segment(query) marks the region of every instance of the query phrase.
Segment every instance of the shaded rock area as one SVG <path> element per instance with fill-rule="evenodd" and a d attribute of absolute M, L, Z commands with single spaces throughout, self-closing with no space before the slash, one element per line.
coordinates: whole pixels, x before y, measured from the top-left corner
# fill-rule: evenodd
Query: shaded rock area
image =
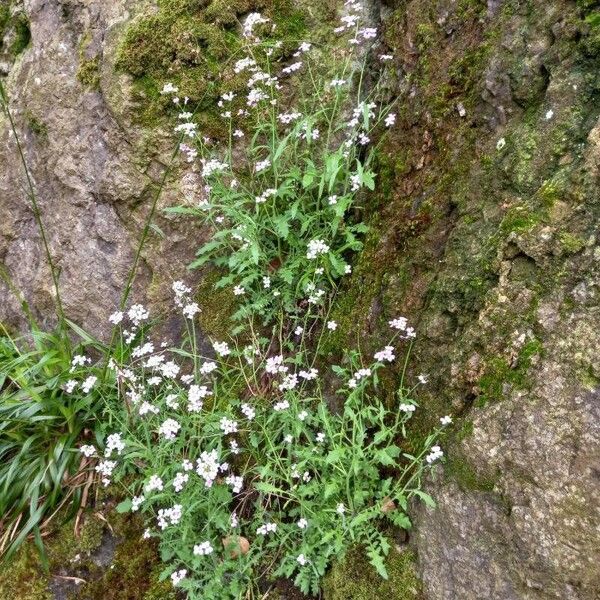
<path fill-rule="evenodd" d="M 387 336 L 387 320 L 403 313 L 418 326 L 412 373 L 429 372 L 431 382 L 419 392 L 423 431 L 448 411 L 456 417 L 452 439 L 446 442 L 447 463 L 427 485 L 438 504 L 436 509 L 420 508 L 412 537 L 427 599 L 595 599 L 600 592 L 600 437 L 598 335 L 600 267 L 599 124 L 598 2 L 552 2 L 411 1 L 383 2 L 382 17 L 387 44 L 395 51 L 396 79 L 389 80 L 390 98 L 399 94 L 400 123 L 381 160 L 380 198 L 370 207 L 372 232 L 337 312 L 341 333 L 331 350 L 360 339 L 376 350 Z"/>
<path fill-rule="evenodd" d="M 395 588 L 382 587 L 381 597 L 438 600 L 597 600 L 600 596 L 600 112 L 600 2 L 593 0 L 384 0 L 369 3 L 385 39 L 378 51 L 394 53 L 393 72 L 385 81 L 390 99 L 397 99 L 398 123 L 383 145 L 378 167 L 378 191 L 364 209 L 371 231 L 332 316 L 340 325 L 329 346 L 333 362 L 344 348 L 360 344 L 365 352 L 377 351 L 388 336 L 387 320 L 403 314 L 416 326 L 418 334 L 409 375 L 429 373 L 429 384 L 420 390 L 417 434 L 426 433 L 442 414 L 453 414 L 454 426 L 444 445 L 447 461 L 426 484 L 438 507 L 417 509 L 410 550 L 399 548 Z M 59 263 L 66 310 L 72 319 L 99 333 L 117 303 L 151 199 L 169 159 L 172 141 L 164 121 L 138 121 L 144 101 L 129 75 L 116 68 L 118 50 L 132 18 L 147 6 L 132 0 L 7 2 L 9 19 L 1 20 L 0 73 L 4 76 L 44 214 L 53 253 Z M 0 119 L 0 259 L 42 321 L 52 322 L 52 289 L 7 120 Z M 190 221 L 160 218 L 146 250 L 134 297 L 162 307 L 171 281 L 181 274 L 203 235 Z M 327 596 L 359 598 L 373 589 L 368 568 L 339 565 L 324 588 Z M 200 194 L 192 175 L 179 189 L 170 183 L 159 206 Z M 22 327 L 18 304 L 1 289 L 0 320 Z M 397 378 L 388 377 L 382 388 L 392 402 Z M 421 584 L 413 575 L 413 551 Z"/>

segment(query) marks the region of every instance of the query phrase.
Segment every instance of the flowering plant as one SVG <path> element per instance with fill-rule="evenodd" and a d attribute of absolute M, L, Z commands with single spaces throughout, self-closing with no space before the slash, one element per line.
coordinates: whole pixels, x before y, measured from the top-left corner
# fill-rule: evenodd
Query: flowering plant
<path fill-rule="evenodd" d="M 331 77 L 321 63 L 322 50 L 307 42 L 301 43 L 289 61 L 275 53 L 280 43 L 257 37 L 254 27 L 267 21 L 255 12 L 249 15 L 244 25 L 247 55 L 235 62 L 235 73 L 247 75 L 247 95 L 225 92 L 219 102 L 226 138 L 223 144 L 199 132 L 186 99 L 180 100 L 177 88 L 169 83 L 162 89 L 181 109 L 175 131 L 187 139 L 180 147 L 192 169 L 198 170 L 205 186 L 197 205 L 180 205 L 166 209 L 169 213 L 197 215 L 212 227 L 213 237 L 199 249 L 190 267 L 197 268 L 209 263 L 227 270 L 215 287 L 230 287 L 241 302 L 234 318 L 243 322 L 248 315 L 261 314 L 265 322 L 271 321 L 281 307 L 289 314 L 298 314 L 306 303 L 319 308 L 338 279 L 351 272 L 350 254 L 362 248 L 361 237 L 367 227 L 355 217 L 347 218 L 363 189 L 374 190 L 375 176 L 371 166 L 375 148 L 369 144 L 381 125 L 392 126 L 396 118 L 389 107 L 375 104 L 380 91 L 376 84 L 367 91 L 364 80 L 367 55 L 363 44 L 375 37 L 375 29 L 361 26 L 361 5 L 356 2 L 346 2 L 347 12 L 337 33 L 349 36 L 349 45 L 341 51 L 342 59 Z M 286 98 L 299 98 L 292 108 Z"/>
<path fill-rule="evenodd" d="M 290 577 L 303 592 L 317 594 L 320 580 L 331 561 L 356 544 L 364 545 L 371 564 L 386 578 L 384 559 L 390 547 L 385 534 L 385 523 L 404 528 L 411 527 L 406 507 L 413 496 L 433 502 L 419 487 L 423 472 L 443 454 L 435 443 L 447 419 L 411 454 L 404 446 L 408 424 L 417 406 L 402 377 L 393 405 L 387 407 L 379 397 L 378 372 L 394 360 L 397 338 L 405 340 L 408 353 L 414 332 L 402 318 L 390 321 L 395 334 L 385 348 L 366 363 L 358 352 L 347 353 L 342 365 L 333 367 L 340 403 L 326 400 L 330 389 L 315 366 L 319 345 L 312 350 L 303 330 L 298 332 L 282 352 L 266 339 L 255 337 L 244 348 L 235 343 L 213 342 L 214 358 L 193 354 L 191 338 L 176 348 L 157 348 L 147 339 L 141 322 L 131 323 L 126 332 L 134 344 L 127 365 L 111 361 L 111 376 L 105 382 L 109 397 L 118 388 L 123 401 L 108 405 L 111 427 L 120 429 L 106 437 L 103 452 L 89 444 L 80 449 L 88 458 L 97 458 L 96 468 L 106 485 L 113 482 L 123 485 L 129 498 L 118 507 L 123 511 L 142 511 L 149 522 L 145 537 L 159 537 L 161 555 L 168 565 L 163 574 L 194 598 L 236 598 L 257 581 L 279 576 Z M 185 312 L 184 284 L 175 283 L 176 300 Z M 88 381 L 82 372 L 82 383 L 71 383 L 74 389 Z"/>

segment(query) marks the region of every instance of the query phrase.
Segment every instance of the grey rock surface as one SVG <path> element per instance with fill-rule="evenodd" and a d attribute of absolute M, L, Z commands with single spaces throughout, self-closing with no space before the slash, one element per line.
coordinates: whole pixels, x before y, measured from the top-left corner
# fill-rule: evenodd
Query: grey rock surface
<path fill-rule="evenodd" d="M 24 7 L 31 29 L 31 44 L 9 64 L 5 84 L 27 162 L 30 167 L 52 253 L 60 272 L 60 289 L 67 316 L 96 334 L 105 334 L 108 316 L 117 306 L 158 181 L 169 162 L 175 141 L 169 133 L 162 130 L 146 131 L 135 124 L 128 106 L 128 77 L 115 71 L 113 63 L 120 30 L 131 17 L 131 7 L 140 3 L 118 0 L 91 2 L 29 0 Z M 0 259 L 41 322 L 53 322 L 53 289 L 40 238 L 27 197 L 27 190 L 14 139 L 4 116 L 0 119 Z M 193 231 L 190 224 L 173 226 L 158 213 L 157 223 L 166 236 L 152 232 L 136 280 L 134 299 L 160 307 L 169 298 L 169 284 L 184 273 L 195 246 L 181 243 Z M 1 289 L 0 320 L 20 329 L 25 325 L 18 304 L 4 285 Z M 78 76 L 85 61 L 94 58 L 98 64 L 98 86 L 84 85 Z M 178 202 L 179 191 L 170 184 L 159 201 L 159 208 Z"/>

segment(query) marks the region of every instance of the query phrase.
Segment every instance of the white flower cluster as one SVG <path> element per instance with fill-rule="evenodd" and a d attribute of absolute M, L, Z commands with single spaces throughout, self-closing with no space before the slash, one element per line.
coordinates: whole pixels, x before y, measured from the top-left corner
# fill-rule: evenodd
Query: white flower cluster
<path fill-rule="evenodd" d="M 358 383 L 361 379 L 369 377 L 372 373 L 370 368 L 361 368 L 355 373 L 353 377 L 349 380 L 348 385 L 351 388 L 357 388 Z"/>
<path fill-rule="evenodd" d="M 201 411 L 203 406 L 203 399 L 211 395 L 213 393 L 206 386 L 202 385 L 202 386 L 193 384 L 195 385 L 191 385 L 188 391 L 188 401 L 187 408 L 188 412 L 196 413 Z"/>
<path fill-rule="evenodd" d="M 194 546 L 193 551 L 194 556 L 201 556 L 210 555 L 214 550 L 210 542 L 206 541 Z"/>
<path fill-rule="evenodd" d="M 229 475 L 225 480 L 226 484 L 230 486 L 235 494 L 240 493 L 243 487 L 243 477 L 233 475 Z"/>
<path fill-rule="evenodd" d="M 169 525 L 176 525 L 180 522 L 182 515 L 182 505 L 176 503 L 172 508 L 164 509 L 159 509 L 157 517 L 157 521 L 158 525 L 161 530 L 165 530 Z"/>
<path fill-rule="evenodd" d="M 277 524 L 272 522 L 269 522 L 259 526 L 256 532 L 258 536 L 259 535 L 265 536 L 276 531 L 277 529 Z"/>
<path fill-rule="evenodd" d="M 197 459 L 196 464 L 196 472 L 204 481 L 206 487 L 211 488 L 215 480 L 218 475 L 220 466 L 216 449 L 209 452 L 202 452 L 200 458 Z"/>
<path fill-rule="evenodd" d="M 230 355 L 231 351 L 227 342 L 214 342 L 213 347 L 215 351 L 220 357 L 224 357 Z"/>
<path fill-rule="evenodd" d="M 310 260 L 316 259 L 319 254 L 325 254 L 329 252 L 330 248 L 323 239 L 313 239 L 308 243 L 308 247 L 306 257 Z"/>
<path fill-rule="evenodd" d="M 105 487 L 109 485 L 111 481 L 112 472 L 116 468 L 117 464 L 115 461 L 107 460 L 101 460 L 95 468 L 96 472 L 100 473 L 102 477 L 102 481 Z"/>
<path fill-rule="evenodd" d="M 394 347 L 387 345 L 384 349 L 380 351 L 375 353 L 374 356 L 375 360 L 382 362 L 392 362 L 395 360 Z"/>
<path fill-rule="evenodd" d="M 179 585 L 179 583 L 185 579 L 187 575 L 187 570 L 185 569 L 179 569 L 181 570 L 175 571 L 171 574 L 171 578 L 172 584 L 175 587 Z"/>
<path fill-rule="evenodd" d="M 174 440 L 181 427 L 180 423 L 173 419 L 169 418 L 164 421 L 161 425 L 159 429 L 159 434 L 163 436 L 166 440 Z"/>
<path fill-rule="evenodd" d="M 154 491 L 162 491 L 164 487 L 163 481 L 160 477 L 156 475 L 152 475 L 149 480 L 147 484 L 145 485 L 144 490 L 148 493 Z"/>
<path fill-rule="evenodd" d="M 443 456 L 443 452 L 440 447 L 436 445 L 431 447 L 430 453 L 425 457 L 426 463 L 430 464 L 439 459 Z"/>
<path fill-rule="evenodd" d="M 123 442 L 122 437 L 120 433 L 115 433 L 108 436 L 106 441 L 105 450 L 105 457 L 110 458 L 114 450 L 117 454 L 120 455 L 125 447 L 125 443 Z"/>
<path fill-rule="evenodd" d="M 248 404 L 244 403 L 241 406 L 241 411 L 248 420 L 252 420 L 255 418 L 256 412 L 254 408 Z"/>
<path fill-rule="evenodd" d="M 238 432 L 238 424 L 236 421 L 228 419 L 227 417 L 222 417 L 220 421 L 220 428 L 225 435 Z"/>

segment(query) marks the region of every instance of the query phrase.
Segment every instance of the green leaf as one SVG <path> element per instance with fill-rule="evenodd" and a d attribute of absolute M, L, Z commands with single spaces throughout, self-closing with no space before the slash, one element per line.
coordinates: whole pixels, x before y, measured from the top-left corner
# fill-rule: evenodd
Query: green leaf
<path fill-rule="evenodd" d="M 384 579 L 388 580 L 388 574 L 385 566 L 384 557 L 381 555 L 376 547 L 372 546 L 367 552 L 369 559 L 370 564 L 374 567 L 379 575 Z"/>
<path fill-rule="evenodd" d="M 121 513 L 126 513 L 131 511 L 132 504 L 131 499 L 126 499 L 118 504 L 116 507 L 117 512 L 123 514 Z"/>
<path fill-rule="evenodd" d="M 436 504 L 432 497 L 426 493 L 420 490 L 414 490 L 413 493 L 417 496 L 429 507 L 435 508 Z"/>

